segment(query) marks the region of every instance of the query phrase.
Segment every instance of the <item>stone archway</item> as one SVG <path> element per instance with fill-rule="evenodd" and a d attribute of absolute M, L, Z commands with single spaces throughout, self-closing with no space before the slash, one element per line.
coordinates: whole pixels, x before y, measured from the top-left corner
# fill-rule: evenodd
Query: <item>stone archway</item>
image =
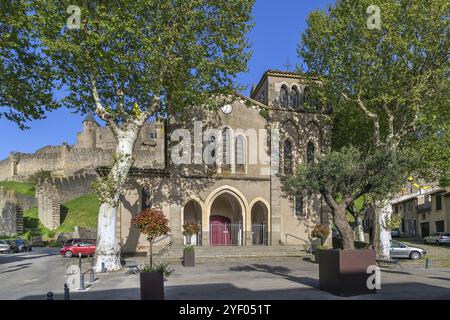
<path fill-rule="evenodd" d="M 189 240 L 187 236 L 184 236 L 184 244 L 201 245 L 201 234 L 202 226 L 201 228 L 202 216 L 202 207 L 198 202 L 194 200 L 189 200 L 186 204 L 183 209 L 183 224 L 195 224 L 199 227 L 199 232 L 195 235 L 193 235 Z"/>
<path fill-rule="evenodd" d="M 244 209 L 237 197 L 231 193 L 227 192 L 223 192 L 216 197 L 212 202 L 210 211 L 209 224 L 210 246 L 234 246 L 243 245 L 244 223 L 243 216 L 244 218 Z"/>
<path fill-rule="evenodd" d="M 268 209 L 265 204 L 261 201 L 257 201 L 251 208 L 251 223 L 252 245 L 268 245 L 269 241 L 268 236 L 269 232 L 268 227 L 269 229 L 268 222 Z"/>

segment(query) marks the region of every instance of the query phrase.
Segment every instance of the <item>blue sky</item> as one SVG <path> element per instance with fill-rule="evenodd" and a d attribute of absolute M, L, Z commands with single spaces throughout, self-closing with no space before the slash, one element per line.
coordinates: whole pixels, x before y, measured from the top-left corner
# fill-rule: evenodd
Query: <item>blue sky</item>
<path fill-rule="evenodd" d="M 292 68 L 301 62 L 297 56 L 296 50 L 300 39 L 300 34 L 306 27 L 306 20 L 308 13 L 317 8 L 326 8 L 327 3 L 333 3 L 333 0 L 257 0 L 253 12 L 254 19 L 256 24 L 248 37 L 252 47 L 253 55 L 249 63 L 249 72 L 239 75 L 238 79 L 242 84 L 247 86 L 247 90 L 243 93 L 247 95 L 253 83 L 257 83 L 264 72 L 269 69 L 279 69 L 284 70 L 288 58 Z M 63 108 L 47 114 L 47 118 L 29 123 L 31 129 L 21 130 L 14 124 L 0 118 L 0 159 L 7 157 L 10 151 L 25 152 L 33 152 L 41 147 L 48 145 L 58 145 L 64 142 L 71 144 L 76 143 L 76 133 L 80 131 L 83 116 L 73 113 L 69 110 Z"/>

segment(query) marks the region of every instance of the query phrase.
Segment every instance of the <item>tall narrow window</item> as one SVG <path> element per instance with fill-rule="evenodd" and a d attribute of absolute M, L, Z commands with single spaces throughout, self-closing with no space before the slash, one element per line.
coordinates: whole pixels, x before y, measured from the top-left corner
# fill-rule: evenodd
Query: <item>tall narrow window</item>
<path fill-rule="evenodd" d="M 151 207 L 151 197 L 150 188 L 147 186 L 146 186 L 142 188 L 142 210 Z"/>
<path fill-rule="evenodd" d="M 300 217 L 303 213 L 303 197 L 302 193 L 298 193 L 295 195 L 294 208 L 295 215 L 296 217 Z"/>
<path fill-rule="evenodd" d="M 288 140 L 287 139 L 284 143 L 284 148 L 283 152 L 284 156 L 284 174 L 292 174 L 292 145 L 290 141 Z"/>
<path fill-rule="evenodd" d="M 229 129 L 224 129 L 222 132 L 222 169 L 226 171 L 230 171 L 230 138 Z"/>
<path fill-rule="evenodd" d="M 281 107 L 288 107 L 289 94 L 288 91 L 287 87 L 284 84 L 281 88 L 280 95 L 280 101 Z"/>
<path fill-rule="evenodd" d="M 291 99 L 290 97 L 291 107 L 296 110 L 298 109 L 299 96 L 299 93 L 296 87 L 294 86 L 291 91 Z"/>
<path fill-rule="evenodd" d="M 436 210 L 441 210 L 442 208 L 442 197 L 441 195 L 437 195 L 436 198 Z"/>
<path fill-rule="evenodd" d="M 236 141 L 236 151 L 235 149 L 236 156 L 235 154 L 236 160 L 236 171 L 239 172 L 244 172 L 245 170 L 245 153 L 244 146 L 245 146 L 244 142 L 244 138 L 241 136 L 237 136 Z"/>
<path fill-rule="evenodd" d="M 305 87 L 303 91 L 302 102 L 303 106 L 305 106 L 308 101 L 309 97 L 310 90 L 309 87 Z"/>
<path fill-rule="evenodd" d="M 314 145 L 310 140 L 307 145 L 307 163 L 311 163 L 314 162 L 314 155 L 315 149 Z"/>

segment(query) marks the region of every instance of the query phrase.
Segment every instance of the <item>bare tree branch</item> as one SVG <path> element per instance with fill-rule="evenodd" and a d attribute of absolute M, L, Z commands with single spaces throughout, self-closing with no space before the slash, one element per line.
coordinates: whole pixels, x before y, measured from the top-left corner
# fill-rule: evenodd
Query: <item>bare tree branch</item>
<path fill-rule="evenodd" d="M 113 133 L 116 138 L 120 133 L 120 129 L 116 123 L 111 117 L 110 115 L 105 108 L 101 104 L 97 90 L 95 76 L 91 75 L 91 88 L 93 97 L 96 104 L 96 109 L 95 111 L 99 117 L 105 121 L 111 129 Z"/>

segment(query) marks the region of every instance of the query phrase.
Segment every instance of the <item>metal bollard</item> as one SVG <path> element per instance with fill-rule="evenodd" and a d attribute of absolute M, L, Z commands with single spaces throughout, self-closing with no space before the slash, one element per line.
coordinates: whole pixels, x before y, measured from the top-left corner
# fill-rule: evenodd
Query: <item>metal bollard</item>
<path fill-rule="evenodd" d="M 70 293 L 69 288 L 67 284 L 64 284 L 64 300 L 70 300 Z"/>
<path fill-rule="evenodd" d="M 54 295 L 52 292 L 48 292 L 46 295 L 47 299 L 45 300 L 55 300 L 53 299 Z"/>
<path fill-rule="evenodd" d="M 84 274 L 80 274 L 80 283 L 79 290 L 85 290 L 84 281 Z"/>
<path fill-rule="evenodd" d="M 90 255 L 89 261 L 90 259 L 90 281 L 92 284 L 95 280 L 94 270 L 93 261 L 92 257 Z"/>
<path fill-rule="evenodd" d="M 426 262 L 425 267 L 427 269 L 429 269 L 429 258 L 426 258 Z"/>
<path fill-rule="evenodd" d="M 101 265 L 102 266 L 101 270 L 102 268 L 102 273 L 106 273 L 105 263 L 103 261 Z"/>

